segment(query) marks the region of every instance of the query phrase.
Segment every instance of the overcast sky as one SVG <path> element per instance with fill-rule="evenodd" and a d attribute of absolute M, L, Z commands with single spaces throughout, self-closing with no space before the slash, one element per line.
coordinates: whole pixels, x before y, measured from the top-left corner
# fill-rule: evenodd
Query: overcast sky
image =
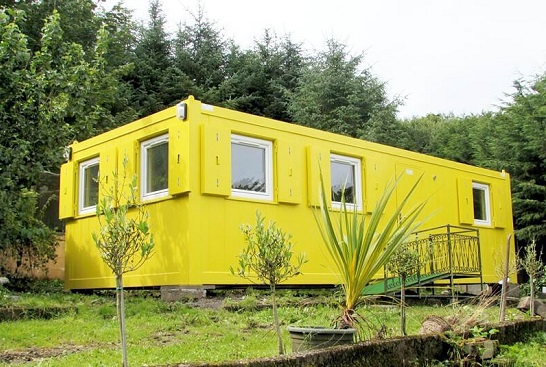
<path fill-rule="evenodd" d="M 302 43 L 304 48 L 312 52 L 323 49 L 327 39 L 333 38 L 347 45 L 352 54 L 365 53 L 364 66 L 372 68 L 374 75 L 387 82 L 389 95 L 404 97 L 405 104 L 400 108 L 399 117 L 403 118 L 434 113 L 463 115 L 493 110 L 506 99 L 505 94 L 513 92 L 512 85 L 516 78 L 530 79 L 546 70 L 546 0 L 540 0 L 336 0 L 332 1 L 314 0 L 201 0 L 207 18 L 215 22 L 227 38 L 231 38 L 243 48 L 251 47 L 254 39 L 262 37 L 265 28 L 273 29 L 279 37 L 290 34 L 293 41 Z M 188 11 L 196 12 L 198 0 L 162 0 L 163 10 L 167 18 L 169 30 L 174 31 L 178 23 L 191 21 Z M 146 20 L 149 4 L 148 0 L 124 0 L 125 6 L 134 10 L 135 19 Z M 108 0 L 105 7 L 118 1 Z"/>

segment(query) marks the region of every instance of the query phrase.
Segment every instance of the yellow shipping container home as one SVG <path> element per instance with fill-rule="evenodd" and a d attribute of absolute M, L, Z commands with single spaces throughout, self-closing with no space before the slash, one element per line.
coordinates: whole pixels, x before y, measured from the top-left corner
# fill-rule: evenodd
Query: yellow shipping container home
<path fill-rule="evenodd" d="M 509 175 L 399 149 L 205 104 L 190 96 L 180 104 L 82 142 L 75 142 L 70 147 L 70 159 L 61 167 L 60 216 L 66 223 L 66 255 L 65 284 L 68 289 L 114 288 L 114 277 L 101 259 L 92 238 L 92 232 L 98 232 L 98 222 L 95 214 L 97 201 L 101 194 L 96 179 L 98 173 L 103 178 L 122 168 L 124 157 L 128 159 L 127 171 L 139 179 L 139 199 L 148 206 L 150 224 L 156 240 L 155 255 L 137 271 L 124 275 L 126 287 L 175 286 L 217 286 L 241 284 L 243 280 L 230 274 L 229 267 L 235 264 L 244 244 L 240 228 L 243 223 L 254 224 L 256 210 L 293 236 L 295 253 L 305 252 L 310 261 L 302 267 L 303 274 L 290 280 L 287 284 L 312 285 L 329 285 L 338 283 L 313 216 L 319 202 L 319 171 L 323 171 L 327 183 L 332 183 L 331 207 L 334 211 L 339 209 L 339 193 L 341 184 L 346 182 L 349 202 L 365 215 L 371 212 L 385 185 L 396 176 L 403 175 L 393 202 L 401 199 L 417 179 L 422 176 L 417 192 L 412 196 L 413 204 L 428 198 L 424 216 L 430 216 L 412 241 L 423 259 L 418 281 L 442 281 L 446 283 L 477 284 L 498 282 L 508 234 L 513 231 Z"/>

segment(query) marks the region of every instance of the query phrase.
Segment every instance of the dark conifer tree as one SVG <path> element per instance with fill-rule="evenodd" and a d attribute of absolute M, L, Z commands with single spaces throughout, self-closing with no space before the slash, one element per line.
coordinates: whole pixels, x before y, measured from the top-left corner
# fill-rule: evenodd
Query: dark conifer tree
<path fill-rule="evenodd" d="M 395 115 L 399 101 L 390 101 L 387 97 L 384 83 L 372 74 L 370 69 L 361 70 L 363 55 L 352 56 L 347 51 L 345 45 L 334 40 L 329 40 L 325 51 L 321 52 L 311 60 L 304 72 L 299 86 L 293 95 L 289 108 L 294 122 L 304 125 L 357 138 L 364 138 L 383 143 L 390 143 L 389 139 L 393 139 L 396 124 Z"/>

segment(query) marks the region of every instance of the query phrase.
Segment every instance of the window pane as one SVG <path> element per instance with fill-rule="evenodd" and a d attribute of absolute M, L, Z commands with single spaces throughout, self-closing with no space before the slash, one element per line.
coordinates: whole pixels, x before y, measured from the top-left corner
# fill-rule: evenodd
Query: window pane
<path fill-rule="evenodd" d="M 83 191 L 83 207 L 85 208 L 95 206 L 98 202 L 98 187 L 99 183 L 97 182 L 99 171 L 99 164 L 95 164 L 84 168 Z"/>
<path fill-rule="evenodd" d="M 486 204 L 486 192 L 484 189 L 473 187 L 473 200 L 474 214 L 474 218 L 477 220 L 488 221 L 487 215 Z"/>
<path fill-rule="evenodd" d="M 265 193 L 266 191 L 266 153 L 264 148 L 252 146 L 236 143 L 232 143 L 232 188 L 242 190 Z"/>
<path fill-rule="evenodd" d="M 162 142 L 162 143 L 148 147 L 146 152 L 147 166 L 147 193 L 163 190 L 168 188 L 168 142 Z"/>
<path fill-rule="evenodd" d="M 331 162 L 331 198 L 333 202 L 341 202 L 342 192 L 343 188 L 345 188 L 345 202 L 355 204 L 355 197 L 354 193 L 355 173 L 354 166 L 349 163 L 335 162 Z"/>

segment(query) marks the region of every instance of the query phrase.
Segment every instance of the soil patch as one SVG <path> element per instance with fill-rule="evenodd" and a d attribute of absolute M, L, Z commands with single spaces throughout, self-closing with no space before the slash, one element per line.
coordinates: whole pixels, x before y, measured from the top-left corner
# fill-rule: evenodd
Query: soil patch
<path fill-rule="evenodd" d="M 7 350 L 0 353 L 0 362 L 7 363 L 20 363 L 29 362 L 41 359 L 50 358 L 85 351 L 96 347 L 97 346 L 64 345 L 55 347 L 45 348 L 32 347 L 23 349 Z"/>
<path fill-rule="evenodd" d="M 223 307 L 224 303 L 224 298 L 222 297 L 218 297 L 214 296 L 212 297 L 208 297 L 196 298 L 187 304 L 191 307 L 207 309 L 218 309 Z"/>

